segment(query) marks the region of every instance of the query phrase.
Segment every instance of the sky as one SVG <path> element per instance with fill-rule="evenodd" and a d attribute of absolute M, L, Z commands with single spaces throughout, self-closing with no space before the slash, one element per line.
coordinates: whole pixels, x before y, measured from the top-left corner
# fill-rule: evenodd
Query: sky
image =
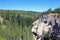
<path fill-rule="evenodd" d="M 47 11 L 50 7 L 52 10 L 56 8 L 60 8 L 60 0 L 0 0 L 0 9 L 9 10 L 7 9 L 12 10 L 22 10 L 31 11 L 35 11 L 40 12 Z"/>

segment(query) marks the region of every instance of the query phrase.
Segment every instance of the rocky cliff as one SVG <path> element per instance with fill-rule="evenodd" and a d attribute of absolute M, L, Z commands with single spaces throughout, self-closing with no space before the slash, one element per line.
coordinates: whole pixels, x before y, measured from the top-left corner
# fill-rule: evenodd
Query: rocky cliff
<path fill-rule="evenodd" d="M 55 13 L 51 14 L 44 15 L 39 19 L 40 21 L 41 23 L 41 21 L 47 23 L 48 21 L 49 25 L 51 25 L 53 29 L 52 31 L 54 32 L 51 32 L 51 36 L 52 40 L 60 40 L 60 14 L 56 14 Z"/>
<path fill-rule="evenodd" d="M 39 18 L 39 19 L 34 22 L 33 21 L 33 25 L 38 25 L 40 22 L 49 23 L 47 24 L 52 26 L 51 36 L 50 34 L 50 36 L 52 40 L 60 40 L 60 14 L 56 13 L 51 13 L 44 15 L 40 17 Z"/>

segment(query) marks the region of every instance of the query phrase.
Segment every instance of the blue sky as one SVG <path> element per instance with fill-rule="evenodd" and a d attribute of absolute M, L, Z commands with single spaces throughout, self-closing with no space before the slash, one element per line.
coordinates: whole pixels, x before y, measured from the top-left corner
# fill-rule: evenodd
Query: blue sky
<path fill-rule="evenodd" d="M 36 11 L 40 12 L 48 10 L 50 8 L 54 9 L 60 7 L 60 0 L 0 0 L 0 9 L 9 10 L 7 9 L 14 10 L 21 10 L 32 11 Z"/>

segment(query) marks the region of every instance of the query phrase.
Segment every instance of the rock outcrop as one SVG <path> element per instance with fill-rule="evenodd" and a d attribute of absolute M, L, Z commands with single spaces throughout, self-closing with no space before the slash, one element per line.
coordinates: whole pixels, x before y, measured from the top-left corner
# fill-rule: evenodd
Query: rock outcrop
<path fill-rule="evenodd" d="M 3 19 L 0 15 L 0 23 L 2 26 L 3 22 L 2 24 L 3 20 Z"/>
<path fill-rule="evenodd" d="M 60 14 L 57 14 L 57 13 L 50 13 L 50 14 L 44 15 L 34 22 L 33 22 L 33 24 L 34 25 L 32 29 L 32 32 L 37 35 L 41 35 L 42 36 L 43 32 L 42 31 L 44 30 L 44 35 L 45 33 L 50 32 L 51 35 L 50 36 L 52 40 L 60 40 Z M 44 27 L 42 28 L 42 27 Z M 43 29 L 43 28 L 45 28 Z M 45 27 L 46 27 L 46 28 Z M 44 29 L 45 29 L 45 30 Z M 36 40 L 37 40 L 37 39 Z"/>

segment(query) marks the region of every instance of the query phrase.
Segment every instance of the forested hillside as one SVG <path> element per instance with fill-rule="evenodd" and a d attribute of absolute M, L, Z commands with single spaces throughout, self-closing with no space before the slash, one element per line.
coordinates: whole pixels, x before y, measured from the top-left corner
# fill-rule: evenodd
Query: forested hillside
<path fill-rule="evenodd" d="M 1 16 L 0 21 L 2 20 L 2 23 L 0 23 L 0 40 L 21 40 L 19 39 L 26 40 L 32 40 L 32 36 L 31 29 L 33 21 L 35 21 L 38 17 L 39 13 L 38 12 L 26 11 L 12 10 L 0 10 L 0 18 Z"/>
<path fill-rule="evenodd" d="M 28 11 L 14 10 L 0 10 L 0 40 L 33 40 L 31 29 L 32 28 L 32 24 L 35 20 L 39 18 L 39 16 L 43 15 L 47 13 L 60 13 L 60 8 L 58 8 L 54 10 L 49 9 L 48 11 L 44 12 L 38 12 Z"/>

